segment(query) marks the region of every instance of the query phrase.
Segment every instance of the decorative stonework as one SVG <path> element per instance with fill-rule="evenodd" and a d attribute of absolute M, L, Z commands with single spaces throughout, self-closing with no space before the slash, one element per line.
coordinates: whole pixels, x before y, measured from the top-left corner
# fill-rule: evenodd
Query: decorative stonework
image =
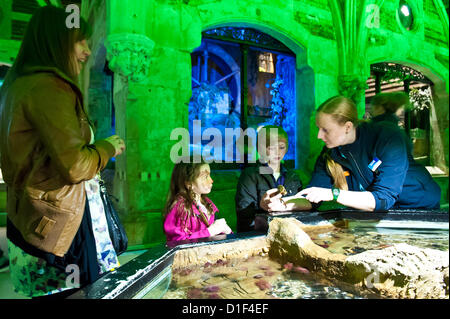
<path fill-rule="evenodd" d="M 366 81 L 354 75 L 342 75 L 338 77 L 339 89 L 340 94 L 347 97 L 351 99 L 358 104 L 361 99 L 364 95 L 365 90 L 367 87 Z"/>
<path fill-rule="evenodd" d="M 144 35 L 140 34 L 121 33 L 109 35 L 105 44 L 107 49 L 107 57 L 110 69 L 126 77 L 128 77 L 135 82 L 140 82 L 148 77 L 148 70 L 150 65 L 151 55 L 155 43 L 151 39 Z"/>

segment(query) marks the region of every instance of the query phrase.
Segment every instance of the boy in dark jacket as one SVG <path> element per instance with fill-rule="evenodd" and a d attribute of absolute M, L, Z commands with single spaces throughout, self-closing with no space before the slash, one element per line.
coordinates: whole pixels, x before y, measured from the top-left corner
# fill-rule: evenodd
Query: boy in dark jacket
<path fill-rule="evenodd" d="M 239 179 L 236 194 L 237 232 L 249 231 L 254 229 L 254 219 L 256 214 L 274 211 L 305 210 L 312 208 L 310 203 L 302 198 L 295 201 L 290 201 L 290 197 L 298 193 L 302 188 L 302 182 L 296 173 L 292 170 L 287 169 L 281 162 L 286 154 L 288 147 L 288 138 L 287 134 L 281 127 L 275 126 L 265 126 L 258 131 L 258 152 L 261 157 L 258 164 L 254 166 L 248 167 L 243 171 Z M 283 185 L 287 196 L 283 198 L 278 188 L 279 185 Z"/>

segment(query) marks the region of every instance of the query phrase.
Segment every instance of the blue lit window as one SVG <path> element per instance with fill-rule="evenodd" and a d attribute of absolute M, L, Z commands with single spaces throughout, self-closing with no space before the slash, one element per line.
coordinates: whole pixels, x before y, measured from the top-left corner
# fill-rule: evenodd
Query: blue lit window
<path fill-rule="evenodd" d="M 210 154 L 209 160 L 219 163 L 242 163 L 247 154 L 256 155 L 252 147 L 257 141 L 249 139 L 248 146 L 242 148 L 236 140 L 226 139 L 226 129 L 240 129 L 252 128 L 256 130 L 259 126 L 270 124 L 281 125 L 289 135 L 289 149 L 284 160 L 295 162 L 295 123 L 296 119 L 295 78 L 295 55 L 281 43 L 268 35 L 249 28 L 234 28 L 226 27 L 203 32 L 202 45 L 191 54 L 192 68 L 192 96 L 189 105 L 189 128 L 191 135 L 191 150 L 198 154 Z M 211 128 L 220 131 L 223 138 L 220 151 L 211 145 L 212 138 L 203 139 L 205 130 Z M 199 133 L 198 123 L 202 123 L 200 136 L 194 136 L 195 132 Z M 244 62 L 247 68 L 245 75 L 241 71 L 241 67 Z M 245 89 L 241 86 L 246 78 Z M 194 122 L 197 126 L 194 131 Z"/>

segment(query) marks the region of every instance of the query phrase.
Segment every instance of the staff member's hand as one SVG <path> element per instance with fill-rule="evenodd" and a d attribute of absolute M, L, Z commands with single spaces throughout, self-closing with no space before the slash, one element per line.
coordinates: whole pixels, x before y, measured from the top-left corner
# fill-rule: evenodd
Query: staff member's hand
<path fill-rule="evenodd" d="M 332 190 L 328 188 L 315 187 L 311 187 L 302 190 L 294 196 L 300 198 L 306 198 L 309 202 L 318 203 L 324 201 L 332 201 L 333 197 Z"/>

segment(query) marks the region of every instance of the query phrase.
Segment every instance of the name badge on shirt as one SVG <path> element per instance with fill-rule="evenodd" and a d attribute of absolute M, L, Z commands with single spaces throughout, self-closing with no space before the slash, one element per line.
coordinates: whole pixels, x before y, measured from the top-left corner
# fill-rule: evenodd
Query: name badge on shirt
<path fill-rule="evenodd" d="M 371 169 L 374 173 L 376 171 L 378 167 L 382 164 L 382 161 L 380 160 L 376 157 L 375 157 L 368 166 L 370 170 Z"/>

